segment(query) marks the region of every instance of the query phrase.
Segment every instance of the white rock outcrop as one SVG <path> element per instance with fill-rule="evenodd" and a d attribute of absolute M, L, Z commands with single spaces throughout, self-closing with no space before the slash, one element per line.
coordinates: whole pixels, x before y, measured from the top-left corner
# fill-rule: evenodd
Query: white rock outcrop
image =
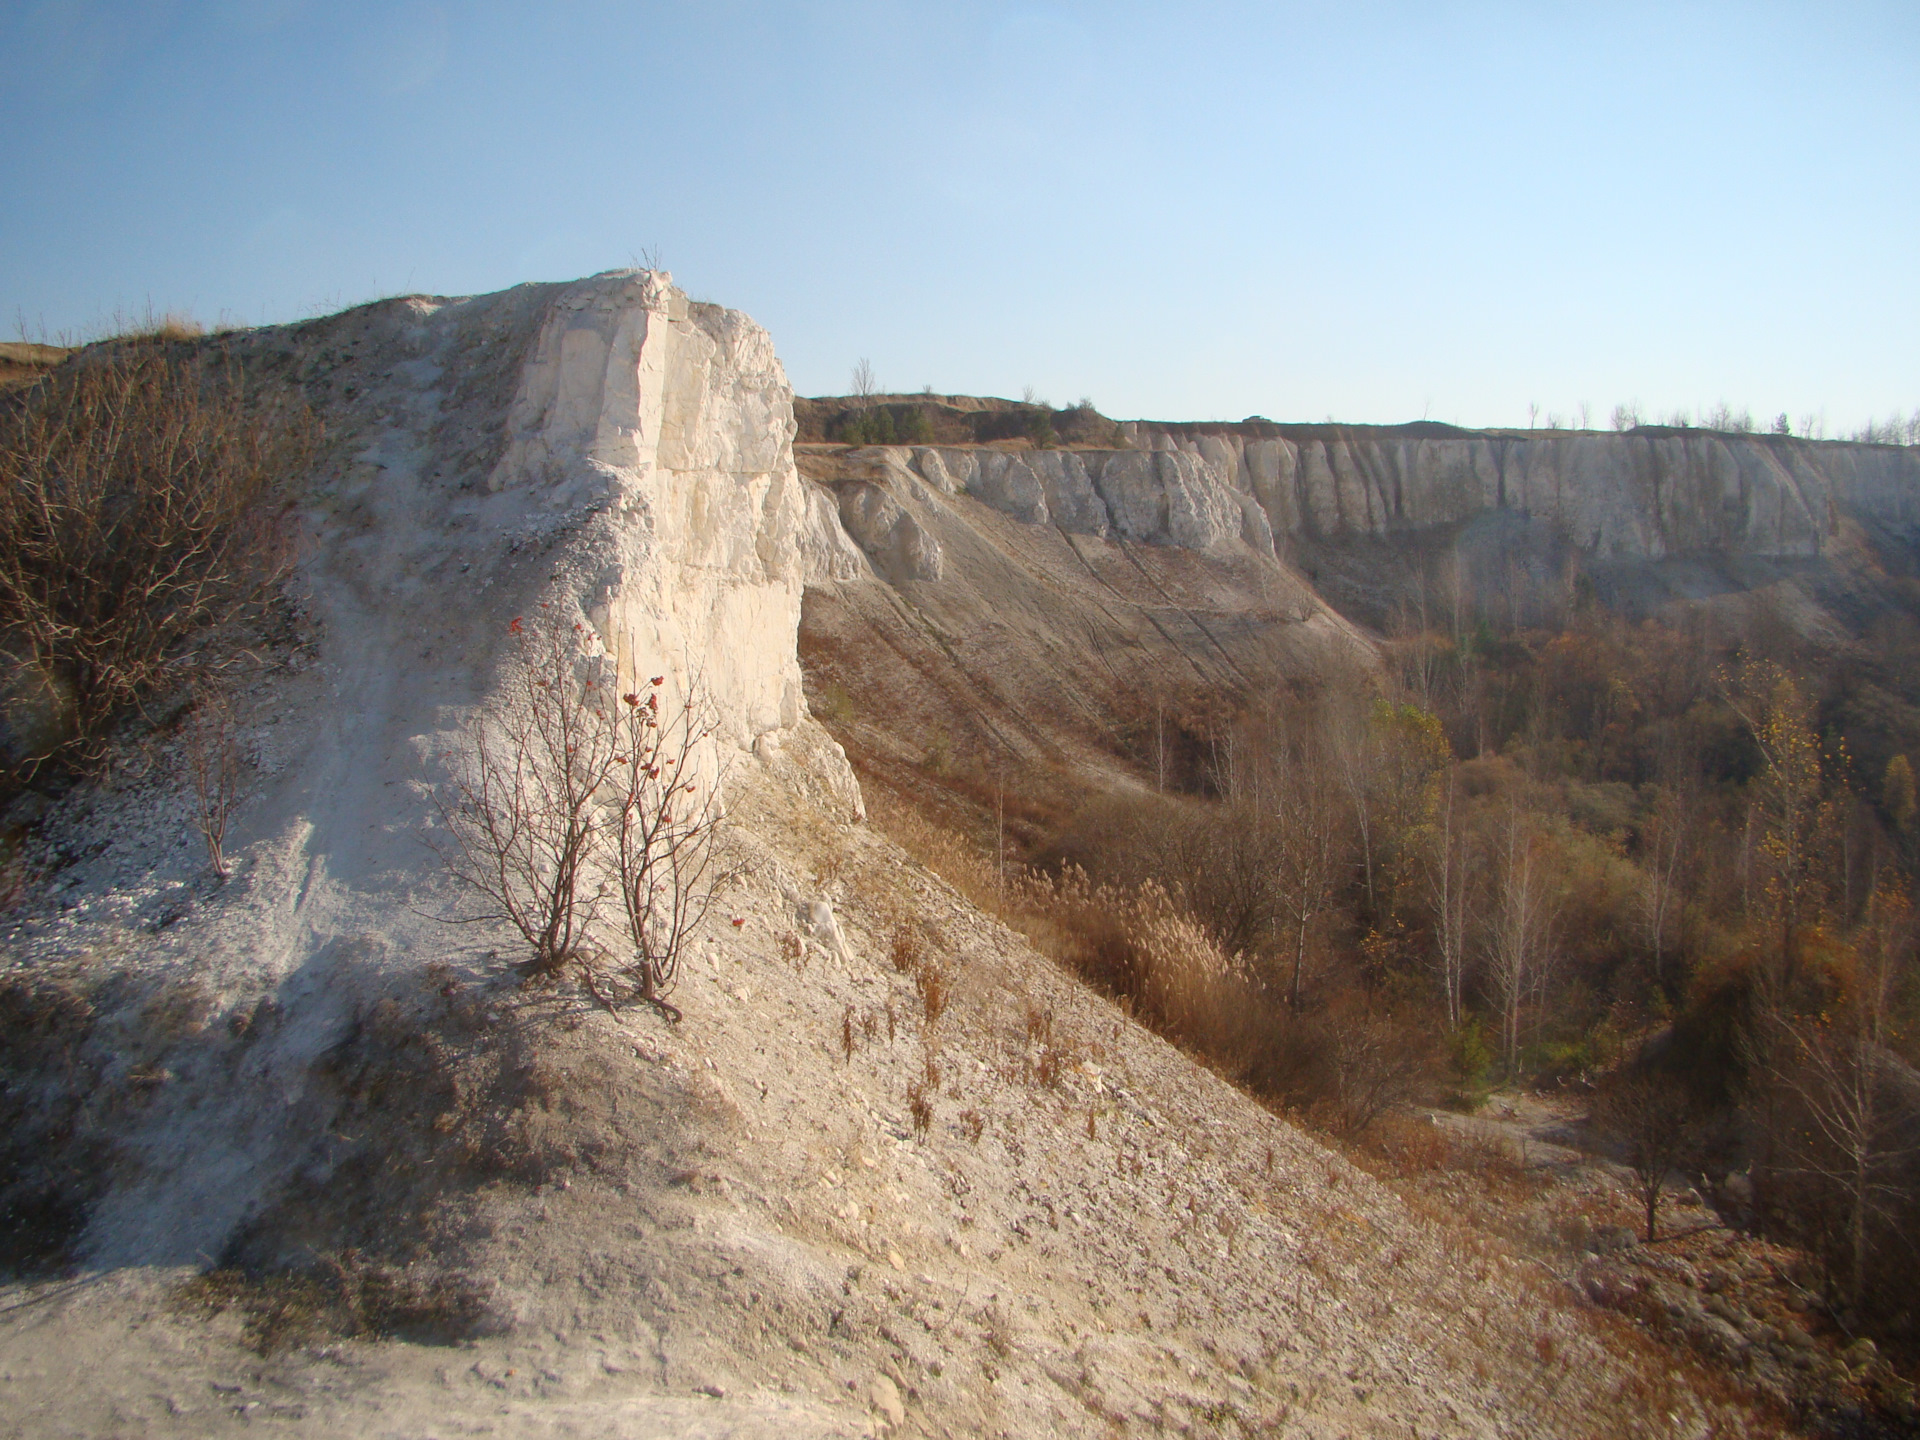
<path fill-rule="evenodd" d="M 1599 559 L 1639 560 L 1711 552 L 1787 557 L 1821 555 L 1843 515 L 1908 534 L 1920 533 L 1920 452 L 1907 448 L 1677 430 L 1621 434 L 1562 432 L 1415 434 L 1387 427 L 1285 427 L 1280 434 L 1198 433 L 1166 426 L 1125 426 L 1136 446 L 1156 456 L 1187 455 L 1198 468 L 1181 479 L 1207 493 L 1246 496 L 1259 506 L 1273 535 L 1331 540 L 1391 534 L 1461 521 L 1488 510 L 1508 510 L 1559 524 L 1578 547 Z"/>
<path fill-rule="evenodd" d="M 808 501 L 793 465 L 791 393 L 767 332 L 737 312 L 690 302 L 661 273 L 616 272 L 569 286 L 552 302 L 508 413 L 504 451 L 487 480 L 493 492 L 525 487 L 550 508 L 600 507 L 612 554 L 584 608 L 626 677 L 665 668 L 689 683 L 696 675 L 718 705 L 726 732 L 738 745 L 798 723 L 805 711 L 795 647 L 804 561 L 800 551 Z"/>

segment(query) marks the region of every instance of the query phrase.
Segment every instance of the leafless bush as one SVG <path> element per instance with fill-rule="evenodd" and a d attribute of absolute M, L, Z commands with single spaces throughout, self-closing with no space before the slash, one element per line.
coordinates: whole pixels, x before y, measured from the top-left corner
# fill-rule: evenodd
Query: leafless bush
<path fill-rule="evenodd" d="M 237 374 L 210 376 L 149 347 L 129 346 L 103 361 L 73 363 L 0 410 L 0 654 L 9 692 L 27 699 L 28 723 L 9 715 L 11 767 L 28 776 L 51 759 L 87 767 L 105 760 L 107 729 L 125 705 L 209 666 L 211 657 L 195 636 L 244 618 L 266 600 L 285 572 L 288 552 L 273 489 L 305 463 L 319 432 L 304 406 L 249 404 Z"/>
<path fill-rule="evenodd" d="M 948 1006 L 951 996 L 951 981 L 944 969 L 935 961 L 929 958 L 921 961 L 914 973 L 915 983 L 921 997 L 925 1024 L 929 1030 L 936 1026 Z"/>
<path fill-rule="evenodd" d="M 474 919 L 508 923 L 529 949 L 521 968 L 530 976 L 551 976 L 572 966 L 602 1004 L 648 1003 L 675 1021 L 680 1013 L 663 998 L 674 982 L 684 947 L 710 913 L 720 876 L 713 862 L 718 788 L 699 776 L 698 761 L 715 728 L 699 686 L 677 709 L 663 715 L 660 676 L 641 693 L 614 694 L 584 625 L 517 619 L 509 626 L 519 650 L 517 672 L 509 696 L 474 722 L 471 754 L 454 761 L 452 778 L 434 794 L 448 840 L 437 847 L 452 874 L 486 902 Z M 592 935 L 607 884 L 619 890 L 627 959 L 612 960 Z"/>
<path fill-rule="evenodd" d="M 1359 995 L 1338 998 L 1322 1019 L 1333 1035 L 1332 1108 L 1335 1127 L 1347 1134 L 1362 1134 L 1393 1107 L 1415 1099 L 1426 1085 L 1431 1068 L 1430 1047 L 1416 1031 L 1391 1014 L 1375 1008 Z"/>
<path fill-rule="evenodd" d="M 224 693 L 209 687 L 204 690 L 183 728 L 185 759 L 196 798 L 195 822 L 207 845 L 210 865 L 217 877 L 223 880 L 230 874 L 223 847 L 228 822 L 238 797 L 243 760 L 235 736 L 235 721 L 230 703 Z"/>
<path fill-rule="evenodd" d="M 614 771 L 617 738 L 612 707 L 615 697 L 591 675 L 581 676 L 579 633 L 565 634 L 556 623 L 512 621 L 519 662 L 510 697 L 473 723 L 471 753 L 454 761 L 453 777 L 433 796 L 449 840 L 439 850 L 453 875 L 486 903 L 476 920 L 509 923 L 530 952 L 521 967 L 528 975 L 552 975 L 581 960 L 598 904 L 599 892 L 586 888 L 593 854 L 610 822 L 598 798 Z"/>
<path fill-rule="evenodd" d="M 718 784 L 701 780 L 697 763 L 717 724 L 699 685 L 665 717 L 659 700 L 665 677 L 653 677 L 646 698 L 632 692 L 621 695 L 615 722 L 614 788 L 617 811 L 614 857 L 632 960 L 616 969 L 636 1000 L 652 1005 L 676 1021 L 680 1013 L 663 998 L 675 981 L 683 948 L 709 914 L 721 876 L 715 867 L 715 835 L 718 818 Z"/>
<path fill-rule="evenodd" d="M 902 922 L 896 928 L 891 938 L 889 949 L 889 957 L 896 971 L 904 975 L 913 974 L 922 963 L 925 950 L 925 942 L 919 929 L 910 923 Z"/>

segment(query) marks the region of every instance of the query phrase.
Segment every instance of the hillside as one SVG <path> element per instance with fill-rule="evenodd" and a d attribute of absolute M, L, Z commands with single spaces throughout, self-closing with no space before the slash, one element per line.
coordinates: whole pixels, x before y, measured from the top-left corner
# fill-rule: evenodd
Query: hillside
<path fill-rule="evenodd" d="M 297 392 L 324 427 L 312 473 L 297 478 L 294 601 L 226 672 L 243 767 L 221 884 L 196 846 L 183 731 L 160 714 L 129 718 L 105 774 L 17 794 L 4 816 L 12 903 L 0 924 L 8 1134 L 1 1177 L 11 1278 L 0 1291 L 0 1435 L 452 1433 L 691 1435 L 1254 1433 L 1488 1436 L 1769 1433 L 1777 1416 L 1598 1307 L 1561 1275 L 1409 1201 L 1057 968 L 872 827 L 845 752 L 811 715 L 800 660 L 866 766 L 949 771 L 1004 753 L 1007 775 L 1055 776 L 1067 792 L 1138 764 L 1149 702 L 1372 670 L 1378 641 L 1319 598 L 1284 548 L 1257 457 L 1227 475 L 1205 442 L 1111 451 L 1094 480 L 1073 453 L 795 449 L 792 399 L 770 337 L 738 313 L 690 301 L 661 273 L 618 273 L 464 299 L 410 296 L 300 325 L 166 344 L 180 363 L 237 367 L 253 388 Z M 698 773 L 725 786 L 725 885 L 671 997 L 685 1018 L 596 1004 L 573 975 L 523 984 L 511 934 L 479 923 L 428 842 L 445 839 L 444 788 L 513 680 L 519 622 L 551 629 L 621 687 L 710 697 L 716 725 Z"/>

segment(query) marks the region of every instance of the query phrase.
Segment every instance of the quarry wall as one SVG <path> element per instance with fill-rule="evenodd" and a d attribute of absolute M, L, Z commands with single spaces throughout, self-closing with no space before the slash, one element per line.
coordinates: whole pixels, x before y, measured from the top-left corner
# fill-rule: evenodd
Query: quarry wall
<path fill-rule="evenodd" d="M 1632 561 L 1711 553 L 1787 558 L 1824 555 L 1847 519 L 1908 537 L 1920 533 L 1920 453 L 1909 448 L 1686 430 L 1599 434 L 1583 432 L 1409 432 L 1413 427 L 1165 426 L 1136 422 L 1122 427 L 1131 449 L 998 450 L 942 447 L 874 447 L 857 453 L 900 482 L 971 496 L 1021 521 L 1081 533 L 1222 554 L 1246 548 L 1271 555 L 1289 539 L 1329 542 L 1421 532 L 1498 510 L 1551 522 L 1576 546 L 1596 559 Z M 839 506 L 849 534 L 871 553 L 909 543 L 874 521 L 876 502 L 866 491 L 842 485 Z"/>

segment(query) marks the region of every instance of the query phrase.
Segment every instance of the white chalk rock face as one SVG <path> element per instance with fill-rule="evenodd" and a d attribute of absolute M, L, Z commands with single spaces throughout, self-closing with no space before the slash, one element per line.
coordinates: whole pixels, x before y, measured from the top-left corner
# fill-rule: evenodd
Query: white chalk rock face
<path fill-rule="evenodd" d="M 929 485 L 942 494 L 953 496 L 964 492 L 973 473 L 972 456 L 965 451 L 945 452 L 930 447 L 914 450 L 912 464 Z M 955 463 L 950 469 L 948 459 L 953 458 Z"/>
<path fill-rule="evenodd" d="M 1028 457 L 1027 467 L 1040 481 L 1051 521 L 1063 531 L 1104 537 L 1109 531 L 1109 517 L 1105 503 L 1095 489 L 1082 456 L 1074 451 L 1050 450 L 1034 452 Z"/>
<path fill-rule="evenodd" d="M 1685 554 L 1726 553 L 1786 558 L 1822 555 L 1842 515 L 1911 536 L 1920 533 L 1920 449 L 1683 430 L 1639 434 L 1464 432 L 1440 437 L 1381 427 L 1305 427 L 1274 437 L 1205 433 L 1137 423 L 1121 427 L 1136 450 L 1107 458 L 1097 480 L 1119 535 L 1204 549 L 1221 543 L 1221 505 L 1235 495 L 1251 497 L 1272 536 L 1338 541 L 1454 524 L 1502 508 L 1558 524 L 1575 545 L 1601 560 L 1653 560 Z M 1246 545 L 1263 548 L 1261 526 L 1249 517 L 1237 532 Z"/>
<path fill-rule="evenodd" d="M 873 575 L 872 568 L 866 557 L 841 522 L 836 496 L 821 485 L 807 484 L 806 516 L 799 539 L 802 573 L 806 584 L 850 581 Z"/>
<path fill-rule="evenodd" d="M 615 552 L 589 614 L 625 678 L 664 669 L 689 682 L 696 674 L 717 702 L 725 738 L 744 748 L 762 733 L 795 726 L 805 713 L 795 643 L 806 563 L 801 551 L 808 501 L 792 461 L 792 394 L 767 333 L 740 313 L 692 302 L 656 272 L 614 272 L 571 285 L 551 304 L 508 414 L 504 450 L 488 481 L 494 492 L 529 486 L 551 507 L 605 506 Z M 818 563 L 845 566 L 845 556 L 827 552 Z"/>
<path fill-rule="evenodd" d="M 1118 452 L 1108 456 L 1095 481 L 1111 518 L 1114 532 L 1127 539 L 1210 552 L 1228 550 L 1242 543 L 1246 525 L 1238 492 L 1231 487 L 1230 480 L 1200 455 L 1178 449 L 1158 449 L 1147 452 Z M 1270 526 L 1264 549 L 1272 553 Z"/>
<path fill-rule="evenodd" d="M 974 454 L 975 467 L 967 483 L 968 492 L 984 503 L 1025 524 L 1047 524 L 1050 518 L 1045 489 L 1023 455 L 989 450 Z"/>
<path fill-rule="evenodd" d="M 875 568 L 892 581 L 940 579 L 943 568 L 943 555 L 938 542 L 877 483 L 857 482 L 840 487 L 838 510 L 845 531 L 873 561 Z"/>

